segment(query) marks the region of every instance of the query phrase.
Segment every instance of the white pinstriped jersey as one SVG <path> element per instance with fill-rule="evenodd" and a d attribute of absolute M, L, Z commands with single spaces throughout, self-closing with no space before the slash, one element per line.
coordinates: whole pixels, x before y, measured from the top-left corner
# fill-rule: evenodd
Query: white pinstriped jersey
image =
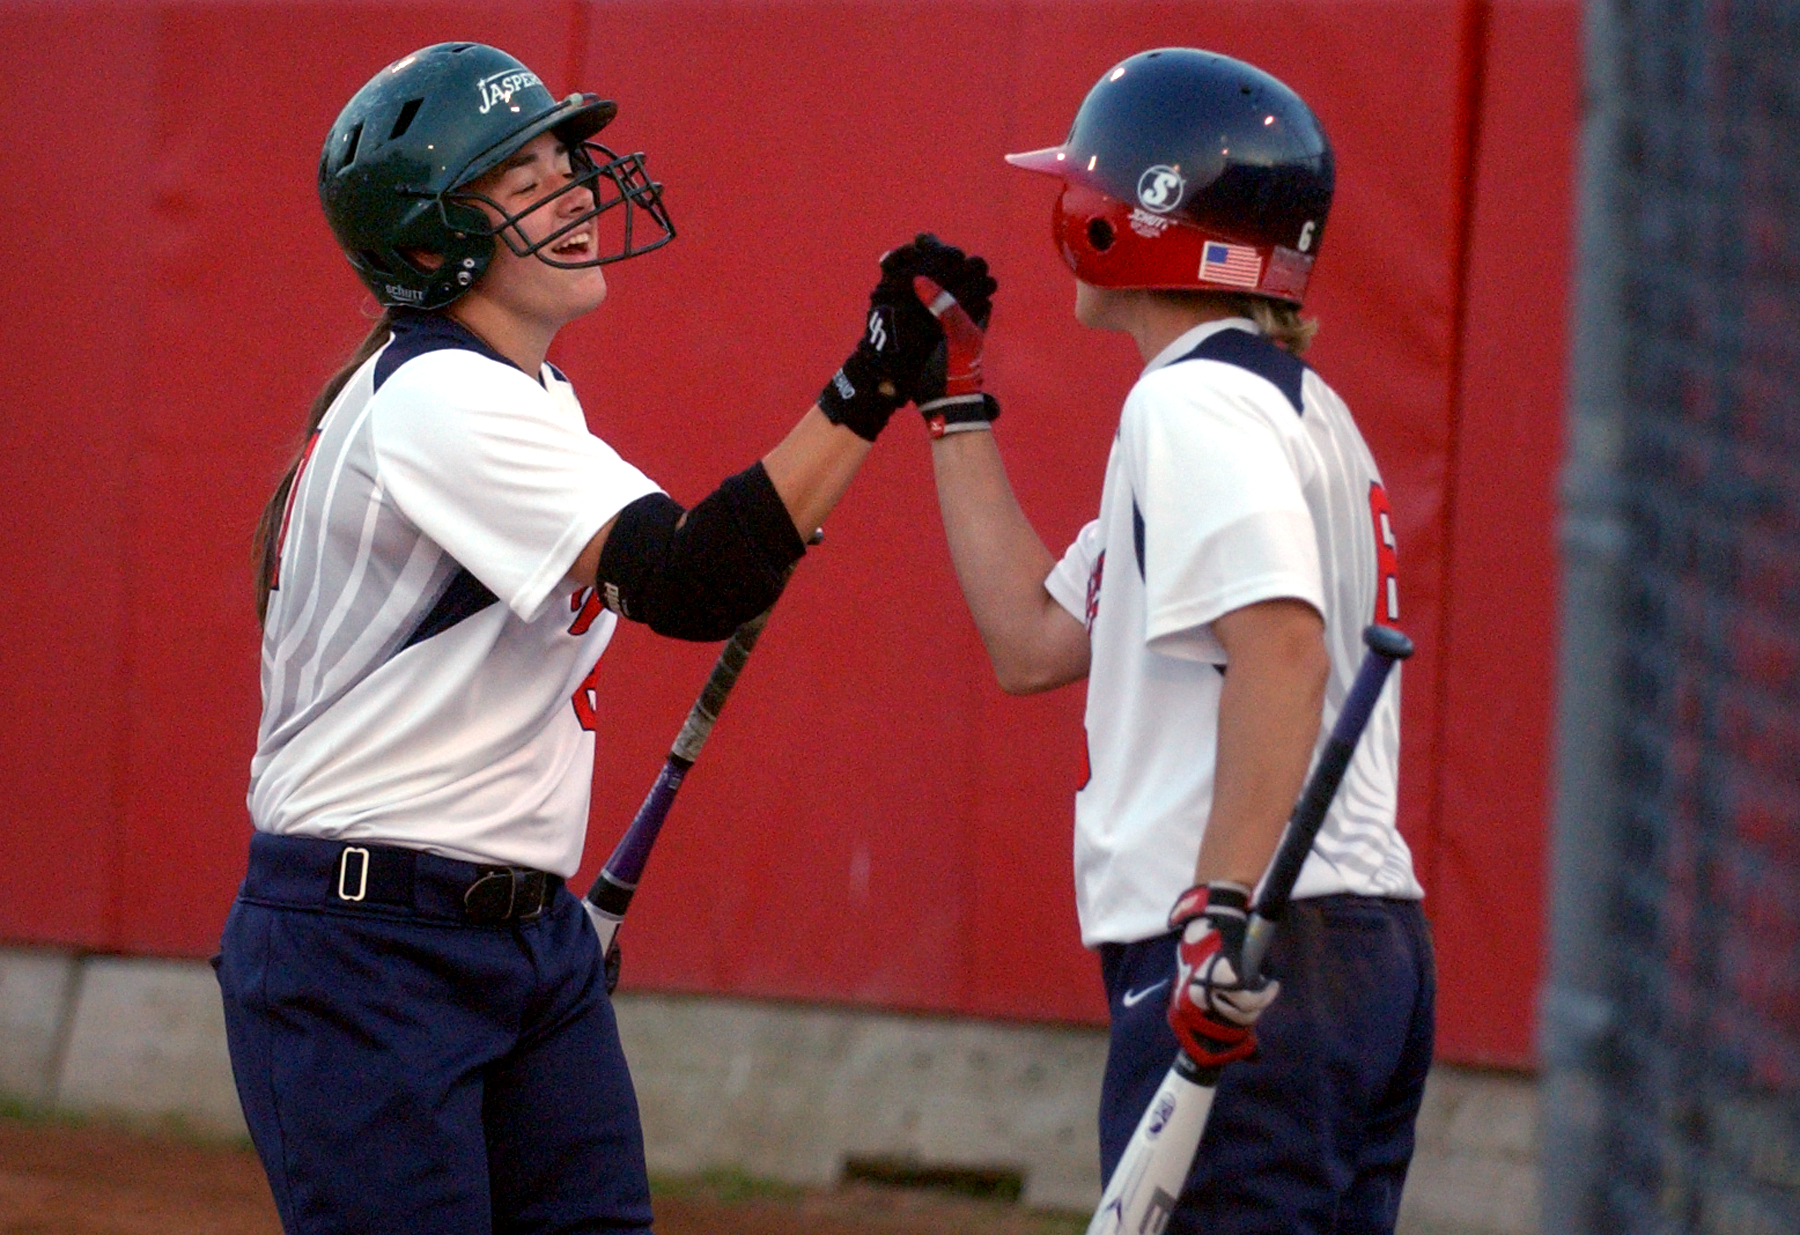
<path fill-rule="evenodd" d="M 262 677 L 264 708 L 247 798 L 255 827 L 265 832 L 402 845 L 464 860 L 575 873 L 584 840 L 593 770 L 594 674 L 616 620 L 587 589 L 566 582 L 566 571 L 597 530 L 625 505 L 658 488 L 589 431 L 571 386 L 550 364 L 533 380 L 447 317 L 402 312 L 390 343 L 353 376 L 324 418 L 293 488 L 264 630 Z"/>
<path fill-rule="evenodd" d="M 1398 622 L 1397 566 L 1384 491 L 1374 462 L 1345 405 L 1312 369 L 1257 335 L 1253 322 L 1237 318 L 1200 325 L 1177 339 L 1147 366 L 1125 403 L 1106 473 L 1099 518 L 1084 528 L 1045 582 L 1053 598 L 1089 627 L 1091 654 L 1086 717 L 1090 777 L 1076 796 L 1075 873 L 1083 942 L 1133 942 L 1163 934 L 1171 903 L 1190 884 L 1211 802 L 1220 690 L 1227 659 L 1209 627 L 1216 618 L 1256 601 L 1287 597 L 1303 599 L 1324 614 L 1331 667 L 1319 746 L 1324 743 L 1363 657 L 1362 630 L 1372 621 Z M 1412 899 L 1423 896 L 1395 822 L 1399 742 L 1399 677 L 1393 673 L 1295 889 L 1300 898 L 1343 892 Z"/>

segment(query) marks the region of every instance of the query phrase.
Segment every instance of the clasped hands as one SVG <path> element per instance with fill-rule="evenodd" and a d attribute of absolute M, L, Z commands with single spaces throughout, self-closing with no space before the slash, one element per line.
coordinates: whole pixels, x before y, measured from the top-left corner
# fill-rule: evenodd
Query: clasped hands
<path fill-rule="evenodd" d="M 870 294 L 868 315 L 858 345 L 820 394 L 819 407 L 831 421 L 873 442 L 896 409 L 910 402 L 918 407 L 933 435 L 987 427 L 999 413 L 998 403 L 982 389 L 982 352 L 996 284 L 984 261 L 925 233 L 882 256 L 881 277 Z"/>

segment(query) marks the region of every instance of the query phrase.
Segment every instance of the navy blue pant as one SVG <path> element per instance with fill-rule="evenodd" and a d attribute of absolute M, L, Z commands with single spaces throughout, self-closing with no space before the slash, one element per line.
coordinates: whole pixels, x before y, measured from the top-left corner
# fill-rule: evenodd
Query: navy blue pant
<path fill-rule="evenodd" d="M 533 918 L 483 926 L 463 920 L 458 897 L 475 867 L 421 856 L 411 905 L 351 904 L 336 895 L 339 877 L 327 861 L 340 845 L 256 835 L 249 874 L 226 923 L 218 965 L 233 1071 L 248 1125 L 288 1235 L 470 1235 L 649 1230 L 650 1202 L 636 1102 L 604 984 L 597 940 L 578 899 L 559 885 L 547 909 Z"/>
<path fill-rule="evenodd" d="M 1225 1067 L 1193 1170 L 1166 1230 L 1172 1235 L 1384 1235 L 1393 1231 L 1413 1146 L 1413 1128 L 1432 1054 L 1435 978 L 1428 926 L 1418 903 L 1344 895 L 1294 902 L 1271 947 L 1264 972 L 1281 982 L 1281 993 L 1257 1023 L 1260 1057 Z M 1101 958 L 1111 1014 L 1111 1036 L 1100 1110 L 1102 1177 L 1108 1179 L 1179 1047 L 1165 1019 L 1177 937 L 1171 934 L 1129 945 L 1103 944 Z"/>

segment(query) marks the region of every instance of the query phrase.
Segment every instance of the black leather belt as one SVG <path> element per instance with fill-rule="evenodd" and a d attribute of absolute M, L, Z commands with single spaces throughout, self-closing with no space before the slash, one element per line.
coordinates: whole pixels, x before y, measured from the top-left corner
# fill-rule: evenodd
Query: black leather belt
<path fill-rule="evenodd" d="M 449 859 L 403 847 L 338 842 L 257 832 L 252 837 L 250 864 L 242 892 L 247 899 L 270 903 L 332 908 L 383 908 L 486 925 L 532 920 L 550 907 L 564 883 L 561 877 L 531 868 L 478 864 Z"/>

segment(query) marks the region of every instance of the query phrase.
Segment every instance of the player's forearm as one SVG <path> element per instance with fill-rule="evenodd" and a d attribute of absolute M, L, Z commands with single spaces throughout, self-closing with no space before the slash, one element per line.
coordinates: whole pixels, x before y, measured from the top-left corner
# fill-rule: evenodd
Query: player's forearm
<path fill-rule="evenodd" d="M 815 405 L 761 463 L 802 539 L 810 538 L 842 496 L 873 444 L 827 420 Z M 594 584 L 602 554 L 617 522 L 616 518 L 603 525 L 571 565 L 567 578 L 581 587 Z"/>
<path fill-rule="evenodd" d="M 808 411 L 789 434 L 762 459 L 765 470 L 803 538 L 812 535 L 839 501 L 872 448 L 872 443 L 843 427 L 831 423 L 816 406 Z"/>
<path fill-rule="evenodd" d="M 1002 688 L 1016 694 L 1034 693 L 1080 679 L 1088 670 L 1088 643 L 1085 629 L 1050 596 L 1043 584 L 1056 562 L 1025 516 L 1011 489 L 992 432 L 975 431 L 948 435 L 933 442 L 932 451 L 939 501 L 952 561 L 964 595 Z"/>
<path fill-rule="evenodd" d="M 1196 869 L 1196 883 L 1227 879 L 1253 887 L 1267 868 L 1304 781 L 1318 737 L 1329 663 L 1323 641 L 1323 627 L 1316 611 L 1299 601 L 1270 601 L 1237 610 L 1216 621 L 1213 628 L 1230 657 L 1220 697 L 1214 795 Z"/>

